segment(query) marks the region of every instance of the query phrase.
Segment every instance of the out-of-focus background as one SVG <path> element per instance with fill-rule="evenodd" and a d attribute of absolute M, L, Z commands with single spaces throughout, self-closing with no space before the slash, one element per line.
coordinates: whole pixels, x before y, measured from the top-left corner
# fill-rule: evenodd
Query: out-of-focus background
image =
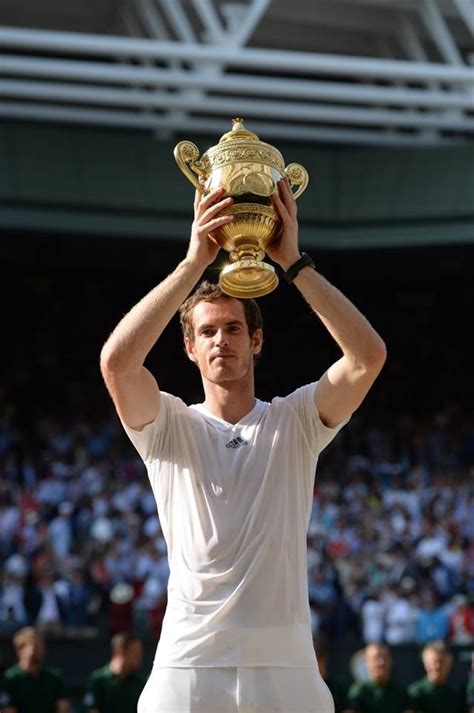
<path fill-rule="evenodd" d="M 308 577 L 314 636 L 329 641 L 330 666 L 346 683 L 360 675 L 358 652 L 370 641 L 384 641 L 391 647 L 397 679 L 404 685 L 424 675 L 419 649 L 430 639 L 444 639 L 454 655 L 453 681 L 467 682 L 474 636 L 474 443 L 472 313 L 474 302 L 474 2 L 468 0 L 143 0 L 0 0 L 0 291 L 2 307 L 0 365 L 0 668 L 8 668 L 15 660 L 10 637 L 26 623 L 45 631 L 48 660 L 61 668 L 69 696 L 78 707 L 88 673 L 108 660 L 110 635 L 122 630 L 136 630 L 145 646 L 144 674 L 151 666 L 166 601 L 166 548 L 144 467 L 121 428 L 98 372 L 99 348 L 122 315 L 184 257 L 192 216 L 193 190 L 174 162 L 173 149 L 178 140 L 191 139 L 204 151 L 230 129 L 232 116 L 244 116 L 247 127 L 281 150 L 286 162 L 301 161 L 310 173 L 310 185 L 298 203 L 302 248 L 312 255 L 319 269 L 359 306 L 387 342 L 389 360 L 365 403 L 320 459 L 308 540 Z M 294 289 L 281 283 L 276 291 L 260 300 L 265 322 L 265 350 L 257 368 L 257 396 L 267 400 L 318 378 L 337 355 L 337 349 Z M 176 318 L 147 362 L 163 388 L 190 402 L 201 399 L 199 376 L 184 357 Z"/>

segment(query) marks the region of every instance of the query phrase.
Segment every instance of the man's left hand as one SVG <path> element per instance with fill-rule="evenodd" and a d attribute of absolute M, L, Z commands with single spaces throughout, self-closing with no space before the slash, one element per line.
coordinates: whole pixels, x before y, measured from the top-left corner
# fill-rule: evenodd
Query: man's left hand
<path fill-rule="evenodd" d="M 281 220 L 282 224 L 282 229 L 278 238 L 266 246 L 266 252 L 271 259 L 282 267 L 285 271 L 301 257 L 298 242 L 298 231 L 297 208 L 296 201 L 292 192 L 288 178 L 285 177 L 277 183 L 278 192 L 271 195 L 271 200 L 274 208 Z"/>

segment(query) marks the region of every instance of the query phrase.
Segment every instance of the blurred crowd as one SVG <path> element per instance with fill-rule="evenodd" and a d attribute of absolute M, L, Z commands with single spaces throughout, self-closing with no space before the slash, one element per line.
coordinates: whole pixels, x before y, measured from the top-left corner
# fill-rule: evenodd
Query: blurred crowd
<path fill-rule="evenodd" d="M 7 269 L 0 284 L 0 297 L 13 307 L 4 314 L 5 349 L 1 351 L 0 408 L 0 630 L 12 635 L 25 624 L 47 631 L 110 634 L 132 630 L 157 640 L 165 607 L 168 570 L 165 544 L 145 468 L 119 422 L 100 376 L 98 362 L 101 346 L 120 316 L 158 279 L 155 265 L 149 274 L 100 271 L 84 273 L 68 269 Z M 441 639 L 450 644 L 474 644 L 474 423 L 472 409 L 472 381 L 455 377 L 468 371 L 473 357 L 468 345 L 460 344 L 464 320 L 459 304 L 472 290 L 470 277 L 442 282 L 399 282 L 388 284 L 368 280 L 347 285 L 349 294 L 374 321 L 388 343 L 390 358 L 366 403 L 319 458 L 308 537 L 308 583 L 314 637 L 355 645 L 382 642 L 392 645 Z M 283 287 L 264 302 L 266 346 L 256 372 L 257 395 L 265 400 L 315 378 L 315 347 L 318 372 L 334 360 L 333 346 L 310 312 L 303 309 L 297 294 Z M 199 400 L 199 378 L 182 354 L 179 324 L 171 323 L 155 364 L 150 354 L 150 370 L 159 375 L 161 387 L 190 401 Z M 298 343 L 297 356 L 291 357 L 282 345 Z M 301 339 L 311 328 L 313 339 Z"/>
<path fill-rule="evenodd" d="M 395 644 L 441 639 L 454 644 L 474 644 L 474 430 L 455 402 L 425 417 L 393 416 L 389 428 L 367 423 L 357 414 L 320 458 L 308 535 L 308 581 L 314 634 L 337 640 Z M 106 416 L 74 417 L 74 408 L 57 408 L 23 425 L 7 402 L 0 423 L 0 629 L 11 631 L 28 624 L 51 630 L 91 627 L 111 635 L 131 629 L 158 637 L 166 601 L 168 570 L 165 544 L 145 468 L 111 409 Z"/>
<path fill-rule="evenodd" d="M 474 429 L 459 411 L 459 407 L 453 403 L 443 410 L 417 418 L 404 415 L 394 418 L 391 429 L 359 427 L 357 423 L 347 425 L 348 435 L 322 456 L 309 529 L 309 589 L 314 615 L 314 632 L 321 631 L 331 639 L 345 639 L 352 632 L 366 643 L 385 642 L 390 645 L 413 643 L 423 644 L 437 638 L 456 644 L 474 643 Z"/>

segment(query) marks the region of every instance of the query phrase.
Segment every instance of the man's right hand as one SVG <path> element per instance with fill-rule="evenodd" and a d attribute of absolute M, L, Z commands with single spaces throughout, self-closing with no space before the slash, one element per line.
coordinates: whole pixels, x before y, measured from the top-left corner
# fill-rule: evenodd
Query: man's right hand
<path fill-rule="evenodd" d="M 224 190 L 218 189 L 204 196 L 200 192 L 196 193 L 194 204 L 194 216 L 187 256 L 167 278 L 152 290 L 123 317 L 106 342 L 101 352 L 101 369 L 103 377 L 119 416 L 128 426 L 139 431 L 157 417 L 160 403 L 159 387 L 155 378 L 144 365 L 146 357 L 166 326 L 202 275 L 207 266 L 215 260 L 219 251 L 219 244 L 209 235 L 212 231 L 233 220 L 233 216 L 219 216 L 220 211 L 233 204 L 232 198 L 223 198 Z"/>
<path fill-rule="evenodd" d="M 205 268 L 213 262 L 217 256 L 220 246 L 209 233 L 234 220 L 234 215 L 218 215 L 222 210 L 231 206 L 234 200 L 230 197 L 223 198 L 225 191 L 222 187 L 205 195 L 196 189 L 194 204 L 194 220 L 192 225 L 191 236 L 187 254 L 187 258 Z"/>

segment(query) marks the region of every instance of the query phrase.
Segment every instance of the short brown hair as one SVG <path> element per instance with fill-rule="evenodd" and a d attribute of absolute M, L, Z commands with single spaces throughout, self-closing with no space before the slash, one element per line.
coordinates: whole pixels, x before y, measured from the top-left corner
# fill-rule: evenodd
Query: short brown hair
<path fill-rule="evenodd" d="M 13 639 L 13 644 L 16 651 L 18 652 L 26 645 L 30 643 L 36 639 L 40 639 L 42 642 L 42 636 L 35 628 L 30 626 L 27 626 L 20 629 L 14 634 Z"/>
<path fill-rule="evenodd" d="M 254 334 L 257 329 L 261 329 L 263 322 L 260 308 L 254 299 L 246 299 L 234 298 L 223 292 L 219 285 L 208 281 L 203 281 L 192 295 L 187 298 L 180 308 L 179 311 L 181 326 L 184 338 L 193 340 L 194 334 L 192 320 L 192 313 L 195 306 L 200 302 L 213 302 L 224 299 L 237 299 L 242 303 L 244 310 L 247 327 L 250 337 Z"/>
<path fill-rule="evenodd" d="M 423 647 L 422 651 L 422 655 L 429 651 L 433 651 L 438 654 L 444 655 L 445 654 L 450 655 L 450 651 L 446 643 L 442 639 L 438 639 L 429 642 Z"/>

